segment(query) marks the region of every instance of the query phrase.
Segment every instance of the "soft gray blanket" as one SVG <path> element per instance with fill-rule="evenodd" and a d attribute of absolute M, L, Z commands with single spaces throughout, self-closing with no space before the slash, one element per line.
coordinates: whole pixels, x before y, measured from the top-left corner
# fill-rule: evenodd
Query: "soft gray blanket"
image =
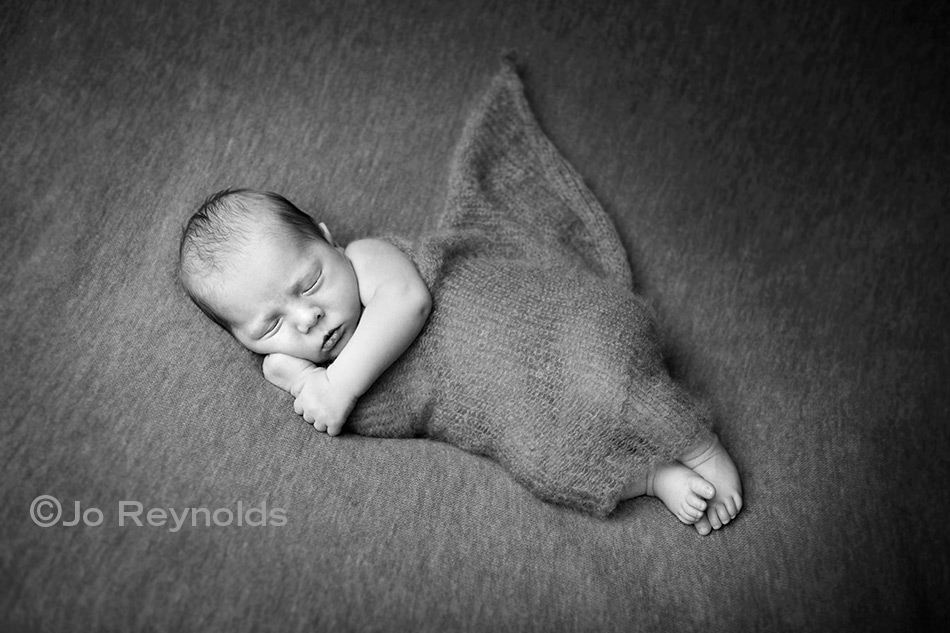
<path fill-rule="evenodd" d="M 725 2 L 269 1 L 227 2 L 108 0 L 101 2 L 4 2 L 0 11 L 0 358 L 0 631 L 171 631 L 213 633 L 360 631 L 437 633 L 758 631 L 875 633 L 950 630 L 950 516 L 941 496 L 950 477 L 950 177 L 950 2 Z M 299 422 L 283 393 L 262 383 L 258 361 L 196 312 L 173 283 L 181 221 L 207 192 L 237 183 L 283 192 L 327 221 L 339 237 L 394 233 L 415 237 L 442 209 L 453 142 L 503 47 L 524 50 L 529 100 L 546 133 L 582 173 L 618 229 L 639 288 L 657 311 L 667 359 L 716 412 L 713 427 L 737 460 L 748 505 L 729 527 L 702 539 L 652 498 L 622 503 L 607 521 L 531 499 L 498 465 L 441 442 L 324 436 Z M 135 500 L 150 508 L 285 508 L 285 526 L 119 526 L 118 501 Z M 103 525 L 41 528 L 29 518 L 30 505 L 40 494 L 58 497 L 69 520 L 75 502 L 105 512 Z"/>
<path fill-rule="evenodd" d="M 541 131 L 530 112 L 515 68 L 506 64 L 468 122 L 456 151 L 444 214 L 437 230 L 403 246 L 411 255 L 432 292 L 434 308 L 429 322 L 417 341 L 360 402 L 347 427 L 358 434 L 386 437 L 430 437 L 493 458 L 540 498 L 601 516 L 613 511 L 624 485 L 645 475 L 659 460 L 667 461 L 709 434 L 703 410 L 667 373 L 658 345 L 658 335 L 648 306 L 633 291 L 627 256 L 607 215 L 578 176 Z"/>

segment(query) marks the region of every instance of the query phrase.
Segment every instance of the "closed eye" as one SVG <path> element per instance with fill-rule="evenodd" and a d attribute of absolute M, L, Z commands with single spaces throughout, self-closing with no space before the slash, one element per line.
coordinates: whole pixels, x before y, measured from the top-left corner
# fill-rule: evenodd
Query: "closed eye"
<path fill-rule="evenodd" d="M 317 276 L 316 280 L 305 290 L 304 290 L 302 294 L 307 295 L 312 294 L 317 288 L 322 278 L 322 274 Z"/>
<path fill-rule="evenodd" d="M 272 322 L 267 328 L 264 332 L 262 332 L 259 338 L 265 338 L 270 336 L 277 332 L 281 325 L 282 321 L 279 319 Z"/>

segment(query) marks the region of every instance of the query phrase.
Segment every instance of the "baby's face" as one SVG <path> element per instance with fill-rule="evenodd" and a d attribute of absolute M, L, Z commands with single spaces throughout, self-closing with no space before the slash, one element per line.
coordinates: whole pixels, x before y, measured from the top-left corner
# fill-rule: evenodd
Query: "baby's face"
<path fill-rule="evenodd" d="M 213 307 L 232 325 L 232 333 L 243 346 L 259 354 L 283 353 L 320 364 L 334 360 L 346 345 L 356 328 L 362 309 L 357 278 L 352 265 L 341 249 L 316 238 L 299 239 L 264 234 L 252 236 L 246 248 L 232 260 L 227 270 L 216 273 Z"/>

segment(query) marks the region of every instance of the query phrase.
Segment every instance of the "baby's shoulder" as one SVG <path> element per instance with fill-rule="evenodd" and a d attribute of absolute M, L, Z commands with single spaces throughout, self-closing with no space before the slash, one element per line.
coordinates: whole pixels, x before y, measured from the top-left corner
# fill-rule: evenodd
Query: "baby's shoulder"
<path fill-rule="evenodd" d="M 348 243 L 344 250 L 344 254 L 350 259 L 373 260 L 379 260 L 383 261 L 394 258 L 399 259 L 408 259 L 408 255 L 391 241 L 383 238 L 369 237 L 367 238 L 361 238 Z"/>
<path fill-rule="evenodd" d="M 344 254 L 351 262 L 358 276 L 362 277 L 366 275 L 382 275 L 386 276 L 404 274 L 410 271 L 415 271 L 415 267 L 410 257 L 391 241 L 380 238 L 362 238 L 349 243 L 344 250 Z"/>

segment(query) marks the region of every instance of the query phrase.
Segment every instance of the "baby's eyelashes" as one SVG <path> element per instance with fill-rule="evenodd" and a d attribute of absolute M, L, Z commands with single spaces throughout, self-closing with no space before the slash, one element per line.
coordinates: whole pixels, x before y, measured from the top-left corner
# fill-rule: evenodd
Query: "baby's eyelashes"
<path fill-rule="evenodd" d="M 309 295 L 313 293 L 317 288 L 322 278 L 322 274 L 319 274 L 315 280 L 307 289 L 303 291 L 302 295 Z"/>
<path fill-rule="evenodd" d="M 276 332 L 280 328 L 281 324 L 281 320 L 276 320 L 271 322 L 258 338 L 265 338 L 270 336 Z"/>

